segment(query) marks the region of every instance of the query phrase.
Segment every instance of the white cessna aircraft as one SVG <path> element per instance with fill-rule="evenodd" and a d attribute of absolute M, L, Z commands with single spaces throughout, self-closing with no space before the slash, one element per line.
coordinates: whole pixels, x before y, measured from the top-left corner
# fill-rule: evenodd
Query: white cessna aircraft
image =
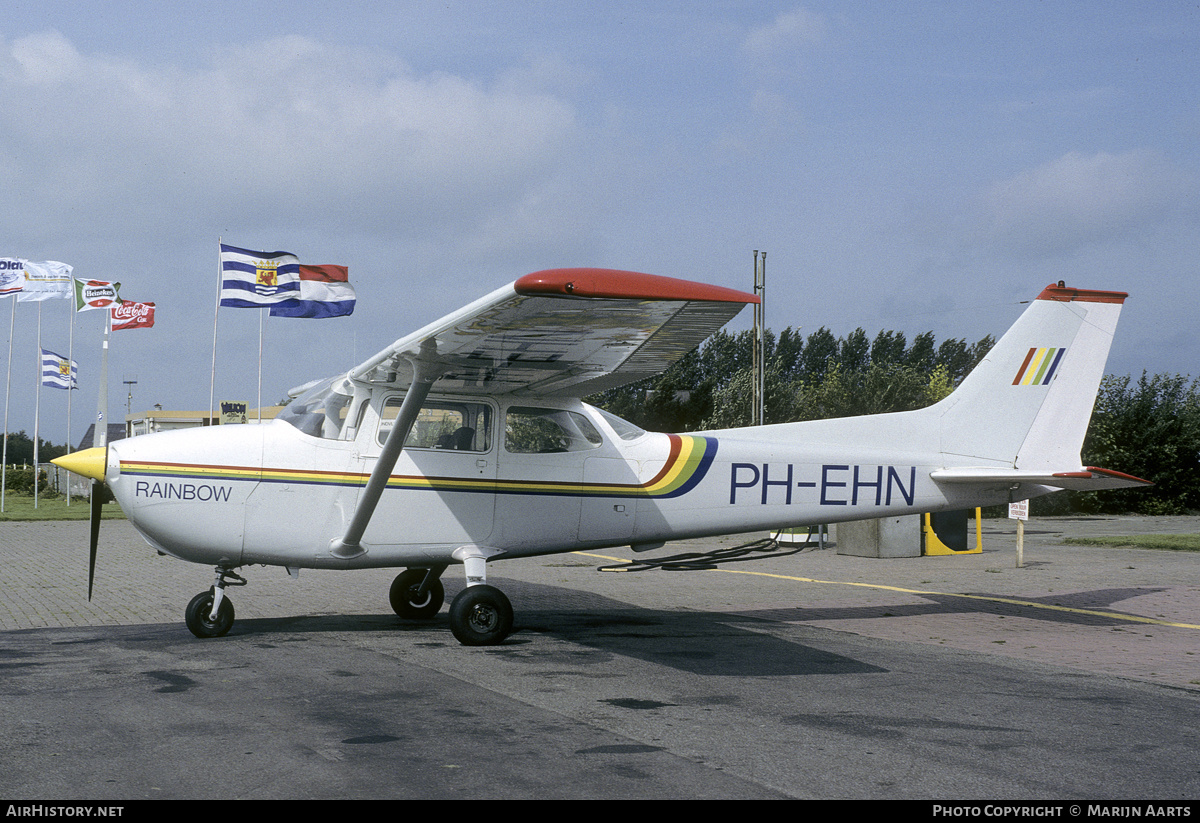
<path fill-rule="evenodd" d="M 400 340 L 348 372 L 312 385 L 269 424 L 200 428 L 135 437 L 63 457 L 54 462 L 109 486 L 134 527 L 160 552 L 216 567 L 216 582 L 186 607 L 186 625 L 200 638 L 228 633 L 235 615 L 224 588 L 247 582 L 234 571 L 250 564 L 336 569 L 406 567 L 390 588 L 391 605 L 402 618 L 431 618 L 444 603 L 441 575 L 452 563 L 464 566 L 467 585 L 450 606 L 451 631 L 463 645 L 499 644 L 511 631 L 514 612 L 505 594 L 485 582 L 488 561 L 627 545 L 638 551 L 678 539 L 1006 503 L 1065 489 L 1093 490 L 1146 484 L 1135 477 L 1080 465 L 1080 451 L 1125 293 L 1048 286 L 952 395 L 925 410 L 687 434 L 650 433 L 581 401 L 580 397 L 659 373 L 731 319 L 756 296 L 719 287 L 631 272 L 561 268 L 530 274 Z M 93 520 L 92 567 L 94 571 L 97 520 Z"/>

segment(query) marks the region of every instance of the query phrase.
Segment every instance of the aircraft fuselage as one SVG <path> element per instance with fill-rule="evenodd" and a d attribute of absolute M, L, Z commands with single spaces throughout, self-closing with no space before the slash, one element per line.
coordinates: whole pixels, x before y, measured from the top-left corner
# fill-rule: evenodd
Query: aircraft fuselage
<path fill-rule="evenodd" d="M 364 553 L 346 559 L 330 551 L 353 513 L 387 431 L 389 396 L 369 401 L 346 438 L 313 436 L 285 422 L 180 431 L 121 440 L 110 447 L 107 481 L 131 521 L 155 548 L 185 560 L 232 567 L 256 563 L 301 568 L 358 568 L 445 563 L 463 545 L 485 547 L 496 559 L 629 544 L 652 544 L 691 537 L 869 518 L 1006 501 L 1006 492 L 951 496 L 929 478 L 941 464 L 938 454 L 820 447 L 820 424 L 788 424 L 786 439 L 774 428 L 692 434 L 626 433 L 624 440 L 601 412 L 583 403 L 433 396 L 390 477 L 362 544 Z M 437 430 L 461 427 L 464 412 L 474 424 L 471 442 L 438 442 Z M 805 445 L 804 429 L 811 429 L 818 445 Z"/>

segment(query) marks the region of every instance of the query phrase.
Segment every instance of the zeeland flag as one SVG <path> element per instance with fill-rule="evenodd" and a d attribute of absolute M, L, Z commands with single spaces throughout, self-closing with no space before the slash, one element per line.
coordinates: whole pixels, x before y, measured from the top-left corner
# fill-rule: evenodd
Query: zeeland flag
<path fill-rule="evenodd" d="M 355 291 L 348 281 L 348 267 L 336 265 L 303 265 L 299 265 L 299 290 L 297 294 L 271 306 L 270 315 L 279 317 L 324 318 L 346 316 L 353 313 L 356 300 Z"/>
<path fill-rule="evenodd" d="M 287 299 L 299 297 L 299 262 L 296 256 L 287 252 L 257 252 L 232 246 L 220 244 L 222 279 L 219 306 L 224 307 L 246 307 L 253 308 L 270 307 Z"/>
<path fill-rule="evenodd" d="M 41 349 L 42 377 L 42 385 L 53 388 L 66 389 L 78 388 L 77 381 L 77 366 L 76 362 L 48 350 Z"/>
<path fill-rule="evenodd" d="M 98 309 L 107 309 L 122 302 L 118 294 L 120 283 L 92 280 L 85 280 L 74 279 L 74 286 L 76 301 L 76 312 Z"/>

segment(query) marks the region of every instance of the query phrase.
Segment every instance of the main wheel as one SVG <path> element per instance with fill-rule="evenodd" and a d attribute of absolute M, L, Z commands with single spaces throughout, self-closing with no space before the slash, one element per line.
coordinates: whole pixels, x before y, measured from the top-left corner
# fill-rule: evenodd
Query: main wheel
<path fill-rule="evenodd" d="M 210 589 L 199 594 L 190 601 L 185 612 L 185 621 L 188 628 L 197 638 L 221 637 L 228 633 L 233 624 L 235 615 L 233 604 L 228 597 L 223 598 L 215 620 L 210 617 L 212 609 L 213 595 Z"/>
<path fill-rule="evenodd" d="M 419 588 L 427 573 L 426 569 L 415 568 L 404 571 L 395 578 L 390 588 L 389 597 L 391 605 L 396 614 L 406 619 L 429 619 L 437 614 L 444 602 L 444 588 L 440 579 L 434 579 L 423 597 L 417 598 Z"/>
<path fill-rule="evenodd" d="M 464 589 L 453 601 L 450 610 L 450 623 L 452 632 L 462 645 L 472 646 L 495 645 L 501 643 L 511 631 L 513 622 L 513 609 L 508 599 L 499 589 L 486 585 L 476 585 Z"/>

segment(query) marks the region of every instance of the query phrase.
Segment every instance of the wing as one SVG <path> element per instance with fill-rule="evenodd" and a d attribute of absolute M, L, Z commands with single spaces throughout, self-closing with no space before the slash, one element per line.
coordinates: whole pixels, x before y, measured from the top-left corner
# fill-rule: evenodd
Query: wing
<path fill-rule="evenodd" d="M 414 359 L 440 374 L 437 391 L 498 394 L 518 392 L 543 396 L 583 396 L 658 374 L 690 351 L 740 312 L 746 304 L 760 302 L 755 295 L 715 286 L 639 273 L 600 269 L 576 268 L 541 271 L 524 277 L 392 344 L 350 372 L 351 379 L 404 387 L 412 381 Z"/>

